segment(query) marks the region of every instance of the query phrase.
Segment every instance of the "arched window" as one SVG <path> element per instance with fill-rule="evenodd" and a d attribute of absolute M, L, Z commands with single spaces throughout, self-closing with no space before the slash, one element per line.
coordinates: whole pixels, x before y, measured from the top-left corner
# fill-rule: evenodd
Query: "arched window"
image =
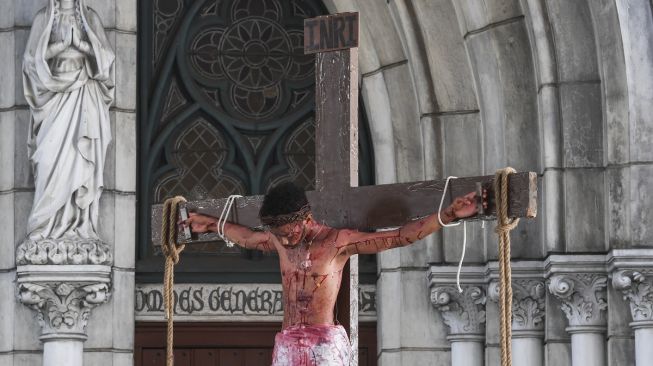
<path fill-rule="evenodd" d="M 314 55 L 303 54 L 303 19 L 327 13 L 320 0 L 153 0 L 139 2 L 139 192 L 139 231 L 137 272 L 141 278 L 160 273 L 160 254 L 150 240 L 150 206 L 174 195 L 182 195 L 191 200 L 225 197 L 231 194 L 263 194 L 271 186 L 283 181 L 293 181 L 309 190 L 314 186 L 315 162 L 314 111 Z M 216 242 L 186 247 L 184 260 L 179 270 L 183 281 L 184 273 L 194 272 L 187 280 L 209 280 L 215 271 L 233 274 L 232 281 L 278 281 L 276 259 Z M 371 156 L 365 117 L 361 115 L 361 177 L 361 185 L 372 183 Z M 254 259 L 259 260 L 253 274 L 242 265 Z M 231 276 L 221 276 L 222 280 L 228 281 Z"/>

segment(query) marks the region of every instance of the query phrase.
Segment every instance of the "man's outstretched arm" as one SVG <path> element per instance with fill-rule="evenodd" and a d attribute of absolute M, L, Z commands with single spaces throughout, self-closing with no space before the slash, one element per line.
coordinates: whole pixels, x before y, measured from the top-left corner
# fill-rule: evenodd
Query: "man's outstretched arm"
<path fill-rule="evenodd" d="M 409 245 L 440 229 L 441 228 L 437 213 L 421 219 L 410 222 L 397 229 L 386 231 L 367 233 L 353 230 L 344 232 L 343 240 L 339 241 L 338 245 L 342 251 L 349 255 L 360 254 L 374 254 L 386 250 Z M 445 225 L 456 219 L 468 217 L 477 213 L 477 209 L 475 197 L 477 193 L 473 192 L 461 197 L 456 198 L 452 204 L 440 213 L 440 218 Z"/>
<path fill-rule="evenodd" d="M 254 249 L 267 252 L 277 251 L 274 243 L 278 241 L 277 237 L 267 231 L 263 232 L 258 231 L 254 231 L 247 227 L 233 223 L 227 222 L 224 227 L 224 233 L 227 238 L 240 246 L 249 249 Z M 192 232 L 197 233 L 214 232 L 218 232 L 217 225 L 218 219 L 214 217 L 190 212 L 188 220 L 182 221 L 183 225 L 190 227 Z"/>

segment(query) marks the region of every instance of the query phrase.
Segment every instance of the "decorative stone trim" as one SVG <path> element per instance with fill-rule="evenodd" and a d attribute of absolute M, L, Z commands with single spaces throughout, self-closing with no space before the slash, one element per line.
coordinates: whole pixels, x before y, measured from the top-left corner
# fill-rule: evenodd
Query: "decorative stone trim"
<path fill-rule="evenodd" d="M 603 274 L 581 273 L 575 274 L 557 274 L 550 277 L 548 286 L 551 293 L 562 302 L 561 308 L 569 320 L 570 332 L 576 327 L 582 327 L 586 330 L 590 327 L 598 327 L 604 330 L 606 325 L 607 293 L 607 276 Z"/>
<path fill-rule="evenodd" d="M 642 322 L 646 322 L 650 324 L 653 320 L 653 269 L 643 269 L 639 271 L 631 270 L 618 270 L 612 274 L 612 283 L 614 288 L 622 292 L 624 300 L 628 300 L 630 306 L 632 318 L 634 323 Z"/>
<path fill-rule="evenodd" d="M 110 246 L 98 239 L 86 239 L 75 237 L 68 237 L 57 239 L 43 239 L 38 241 L 27 239 L 20 244 L 16 250 L 16 261 L 17 265 L 43 265 L 47 264 L 64 265 L 84 265 L 88 264 L 97 265 L 111 265 L 113 262 Z"/>
<path fill-rule="evenodd" d="M 544 329 L 545 303 L 546 287 L 543 280 L 529 279 L 513 279 L 512 285 L 513 291 L 513 309 L 512 330 L 516 336 L 521 332 L 527 333 L 529 337 L 535 334 L 540 334 Z M 492 281 L 489 286 L 488 291 L 488 295 L 492 301 L 498 302 L 499 296 L 499 281 Z"/>
<path fill-rule="evenodd" d="M 19 301 L 37 312 L 37 319 L 42 328 L 42 332 L 40 337 L 41 341 L 56 339 L 69 339 L 86 340 L 86 328 L 91 310 L 97 306 L 107 302 L 110 296 L 110 267 L 106 266 L 35 265 L 33 266 L 18 266 L 17 271 L 17 297 Z"/>
<path fill-rule="evenodd" d="M 431 289 L 431 301 L 433 305 L 442 315 L 444 322 L 450 329 L 450 338 L 455 338 L 459 336 L 480 335 L 484 336 L 485 330 L 486 314 L 485 309 L 486 297 L 484 289 L 479 286 L 464 286 L 463 294 L 454 286 L 438 286 Z"/>
<path fill-rule="evenodd" d="M 227 283 L 223 284 L 207 283 L 177 283 L 174 287 L 174 304 L 175 320 L 182 321 L 264 321 L 279 322 L 283 321 L 283 305 L 281 284 L 247 284 Z M 162 284 L 137 284 L 135 290 L 135 321 L 150 321 L 161 322 L 165 321 L 162 288 Z M 376 321 L 377 317 L 376 308 L 376 285 L 363 284 L 358 286 L 358 299 L 359 321 Z"/>

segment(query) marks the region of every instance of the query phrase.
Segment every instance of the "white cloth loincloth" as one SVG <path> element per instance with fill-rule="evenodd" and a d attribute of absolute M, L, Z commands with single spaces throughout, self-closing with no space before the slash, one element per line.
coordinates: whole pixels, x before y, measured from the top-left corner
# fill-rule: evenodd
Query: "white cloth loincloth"
<path fill-rule="evenodd" d="M 275 338 L 275 343 L 272 366 L 349 366 L 351 352 L 350 343 L 345 329 L 339 325 L 303 325 L 290 327 L 278 333 Z"/>

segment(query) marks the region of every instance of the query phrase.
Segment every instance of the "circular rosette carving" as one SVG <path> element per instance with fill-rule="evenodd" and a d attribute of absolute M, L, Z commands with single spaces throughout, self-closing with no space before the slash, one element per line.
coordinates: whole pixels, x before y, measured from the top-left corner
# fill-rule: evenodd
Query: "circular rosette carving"
<path fill-rule="evenodd" d="M 250 90 L 260 90 L 275 85 L 284 77 L 291 61 L 292 46 L 288 35 L 280 25 L 265 19 L 252 17 L 234 24 L 226 30 L 220 44 L 220 61 L 227 77 L 238 86 Z"/>

